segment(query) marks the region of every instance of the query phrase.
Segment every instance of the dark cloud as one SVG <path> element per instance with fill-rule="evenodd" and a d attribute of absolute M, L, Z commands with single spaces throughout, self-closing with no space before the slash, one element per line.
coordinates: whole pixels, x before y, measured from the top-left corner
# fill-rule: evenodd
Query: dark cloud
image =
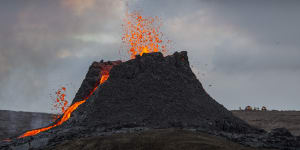
<path fill-rule="evenodd" d="M 215 66 L 214 70 L 218 72 L 222 72 L 230 74 L 233 74 L 257 72 L 275 71 L 282 72 L 290 72 L 292 73 L 300 70 L 300 60 L 299 58 L 300 54 L 300 50 L 294 49 L 285 50 L 287 47 L 274 47 L 272 46 L 266 47 L 262 50 L 257 50 L 257 47 L 253 46 L 244 48 L 244 51 L 239 49 L 235 51 L 241 51 L 243 52 L 233 52 L 234 48 L 228 49 L 225 46 L 219 49 L 215 54 L 213 58 L 213 65 Z"/>
<path fill-rule="evenodd" d="M 162 3 L 157 1 L 140 1 L 136 6 L 144 6 L 144 12 L 152 15 L 163 16 L 165 25 L 164 29 L 174 43 L 175 50 L 180 50 L 185 49 L 189 51 L 190 59 L 195 71 L 209 93 L 228 108 L 232 109 L 251 104 L 258 106 L 266 105 L 274 109 L 299 109 L 300 103 L 298 100 L 299 95 L 296 89 L 300 89 L 300 82 L 298 76 L 300 76 L 300 48 L 300 31 L 298 28 L 300 25 L 300 2 L 295 0 L 289 1 L 282 1 L 278 0 L 270 1 L 261 1 L 257 0 L 249 1 L 240 1 L 236 0 L 222 1 L 207 0 L 197 1 L 173 1 L 169 0 Z"/>
<path fill-rule="evenodd" d="M 253 104 L 258 106 L 265 105 L 278 109 L 299 109 L 300 103 L 297 99 L 299 95 L 296 89 L 300 89 L 300 83 L 299 79 L 300 73 L 300 29 L 300 2 L 296 0 L 285 1 L 277 0 L 268 1 L 254 0 L 250 1 L 238 0 L 219 1 L 211 0 L 190 0 L 186 1 L 178 0 L 133 0 L 128 2 L 130 10 L 141 10 L 143 15 L 158 16 L 162 19 L 164 36 L 173 41 L 170 51 L 181 50 L 188 50 L 193 69 L 210 94 L 227 107 L 231 109 L 246 105 Z M 74 95 L 82 80 L 91 62 L 98 59 L 114 60 L 123 57 L 118 54 L 120 47 L 121 24 L 126 7 L 126 1 L 94 0 L 46 0 L 40 1 L 34 0 L 20 1 L 4 0 L 0 6 L 0 91 L 1 109 L 8 109 L 38 111 L 50 111 L 50 100 L 49 93 L 61 85 L 68 83 L 73 83 L 70 95 Z"/>
<path fill-rule="evenodd" d="M 0 18 L 1 22 L 0 35 L 0 81 L 1 85 L 0 90 L 0 97 L 2 104 L 0 109 L 9 109 L 39 111 L 50 111 L 50 101 L 49 93 L 52 88 L 56 89 L 67 83 L 73 83 L 78 87 L 88 67 L 92 61 L 102 58 L 107 59 L 118 59 L 117 52 L 119 41 L 121 19 L 125 6 L 124 2 L 120 1 L 96 1 L 92 0 L 84 1 L 80 0 L 46 1 L 36 1 L 32 0 L 27 2 L 7 1 L 1 2 L 0 11 Z M 94 37 L 92 41 L 90 37 Z M 112 51 L 116 49 L 116 53 Z"/>
<path fill-rule="evenodd" d="M 227 24 L 231 24 L 237 29 L 254 37 L 256 41 L 262 44 L 272 44 L 277 43 L 289 45 L 292 44 L 299 44 L 300 38 L 300 31 L 296 29 L 300 26 L 299 13 L 300 13 L 299 6 L 300 2 L 296 0 L 293 0 L 286 2 L 278 0 L 268 1 L 261 1 L 257 0 L 249 1 L 238 1 L 228 0 L 230 1 L 217 2 L 213 2 L 209 4 L 213 9 L 214 11 L 212 12 L 219 22 Z"/>

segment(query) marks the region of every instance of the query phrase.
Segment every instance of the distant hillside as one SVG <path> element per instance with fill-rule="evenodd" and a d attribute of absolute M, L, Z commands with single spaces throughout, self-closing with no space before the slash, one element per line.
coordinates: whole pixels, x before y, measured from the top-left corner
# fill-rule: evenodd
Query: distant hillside
<path fill-rule="evenodd" d="M 43 126 L 47 125 L 51 122 L 52 118 L 51 114 L 43 113 L 23 112 L 12 111 L 4 110 L 0 110 L 0 140 L 2 140 L 9 137 L 17 135 L 24 132 L 24 131 L 36 128 L 39 128 Z"/>
<path fill-rule="evenodd" d="M 288 129 L 291 133 L 297 136 L 300 136 L 300 111 L 245 111 L 235 110 L 231 112 L 236 116 L 244 120 L 249 123 L 249 124 L 257 127 L 262 128 L 268 131 L 272 130 L 271 129 L 284 127 Z"/>

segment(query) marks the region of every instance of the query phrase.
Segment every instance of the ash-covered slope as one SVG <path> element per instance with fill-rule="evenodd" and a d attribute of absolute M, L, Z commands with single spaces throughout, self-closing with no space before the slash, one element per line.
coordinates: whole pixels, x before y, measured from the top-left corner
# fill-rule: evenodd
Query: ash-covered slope
<path fill-rule="evenodd" d="M 165 57 L 160 53 L 153 53 L 145 54 L 134 59 L 115 66 L 110 71 L 108 80 L 98 88 L 92 96 L 74 112 L 69 123 L 73 126 L 79 125 L 111 127 L 115 126 L 126 127 L 135 127 L 140 126 L 152 128 L 167 128 L 172 127 L 197 128 L 242 133 L 258 131 L 243 121 L 236 117 L 229 111 L 209 96 L 203 88 L 201 84 L 191 70 L 186 52 L 177 52 L 173 55 Z M 100 78 L 96 73 L 86 77 L 93 79 Z M 95 85 L 91 81 L 90 86 Z"/>

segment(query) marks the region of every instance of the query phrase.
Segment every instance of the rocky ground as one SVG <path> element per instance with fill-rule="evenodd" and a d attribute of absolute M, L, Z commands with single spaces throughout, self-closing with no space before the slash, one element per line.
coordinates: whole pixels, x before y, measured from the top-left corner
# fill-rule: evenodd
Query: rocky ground
<path fill-rule="evenodd" d="M 155 130 L 151 130 L 140 133 L 120 133 L 108 136 L 98 136 L 87 138 L 78 139 L 70 141 L 68 141 L 51 148 L 51 149 L 56 150 L 203 150 L 265 150 L 247 147 L 230 141 L 220 137 L 218 137 L 203 133 L 197 133 L 190 131 L 186 130 L 170 129 L 157 129 Z"/>
<path fill-rule="evenodd" d="M 271 131 L 271 129 L 280 128 L 287 128 L 292 134 L 296 136 L 300 136 L 300 111 L 279 111 L 275 110 L 271 111 L 253 111 L 233 110 L 232 113 L 236 116 L 244 120 L 251 125 L 264 129 L 267 131 Z M 0 140 L 20 134 L 27 130 L 39 128 L 47 125 L 51 122 L 52 118 L 52 114 L 33 112 L 24 112 L 4 110 L 0 110 Z"/>
<path fill-rule="evenodd" d="M 111 135 L 109 134 L 106 136 L 98 135 L 86 138 L 76 138 L 73 140 L 64 142 L 58 145 L 51 147 L 51 149 L 71 150 L 82 149 L 88 149 L 123 150 L 130 149 L 134 150 L 137 149 L 141 150 L 149 148 L 172 150 L 173 149 L 181 149 L 188 150 L 197 149 L 228 150 L 234 149 L 241 150 L 253 150 L 258 148 L 250 148 L 230 141 L 224 138 L 211 135 L 201 132 L 197 132 L 197 133 L 185 130 L 168 129 L 158 130 L 152 130 L 144 132 L 131 132 L 119 133 Z M 0 121 L 1 129 L 0 131 L 2 139 L 16 135 L 20 135 L 23 131 L 47 125 L 51 120 L 51 114 L 26 112 L 6 111 L 1 110 Z M 232 111 L 235 115 L 240 117 L 241 119 L 246 118 L 249 122 L 249 118 L 256 120 L 254 123 L 248 122 L 253 125 L 257 124 L 259 125 L 267 123 L 264 127 L 271 130 L 272 126 L 267 126 L 272 124 L 268 123 L 268 119 L 257 119 L 262 117 L 260 115 L 267 116 L 271 114 L 277 116 L 277 121 L 283 119 L 287 115 L 289 116 L 287 121 L 280 123 L 273 121 L 273 124 L 281 124 L 281 126 L 275 126 L 278 127 L 289 127 L 293 120 L 297 120 L 298 118 L 293 118 L 294 115 L 300 112 L 276 111 L 276 113 L 273 111 L 257 112 Z M 30 147 L 26 146 L 24 147 L 19 147 L 19 149 L 25 149 Z M 299 130 L 299 128 L 295 128 L 295 131 Z"/>

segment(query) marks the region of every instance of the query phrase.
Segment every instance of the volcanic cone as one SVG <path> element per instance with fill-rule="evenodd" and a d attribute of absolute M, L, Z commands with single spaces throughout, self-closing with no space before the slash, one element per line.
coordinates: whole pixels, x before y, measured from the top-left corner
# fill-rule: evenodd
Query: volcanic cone
<path fill-rule="evenodd" d="M 69 125 L 108 127 L 118 126 L 123 127 L 137 127 L 160 128 L 178 127 L 181 128 L 195 128 L 219 130 L 230 132 L 245 132 L 255 130 L 246 123 L 232 115 L 227 109 L 210 97 L 192 71 L 189 64 L 187 52 L 176 52 L 172 55 L 164 57 L 160 52 L 144 54 L 126 62 L 122 63 L 115 63 L 109 73 L 109 78 L 105 83 L 101 84 L 91 97 L 74 112 L 70 118 Z M 73 103 L 80 99 L 80 95 L 84 95 L 84 89 L 91 89 L 93 86 L 101 77 L 97 72 L 101 72 L 101 64 L 95 62 L 91 67 Z"/>

